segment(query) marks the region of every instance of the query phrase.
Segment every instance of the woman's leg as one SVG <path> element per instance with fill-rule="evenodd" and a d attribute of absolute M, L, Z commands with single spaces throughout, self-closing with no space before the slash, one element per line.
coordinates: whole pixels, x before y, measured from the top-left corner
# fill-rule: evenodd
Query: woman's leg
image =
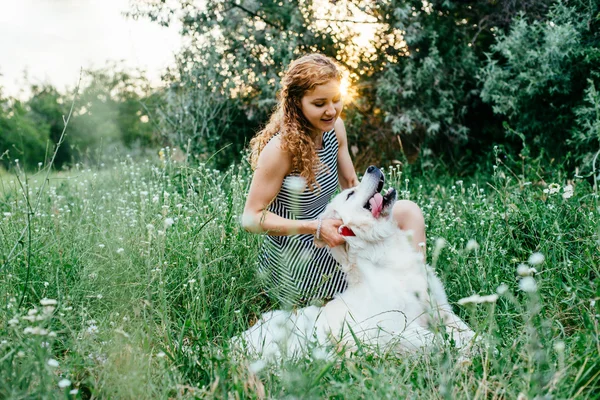
<path fill-rule="evenodd" d="M 422 252 L 425 257 L 425 245 L 426 241 L 425 230 L 425 223 L 422 211 L 416 203 L 408 200 L 400 200 L 395 203 L 392 212 L 393 217 L 400 229 L 404 231 L 412 231 L 412 243 L 415 249 Z"/>

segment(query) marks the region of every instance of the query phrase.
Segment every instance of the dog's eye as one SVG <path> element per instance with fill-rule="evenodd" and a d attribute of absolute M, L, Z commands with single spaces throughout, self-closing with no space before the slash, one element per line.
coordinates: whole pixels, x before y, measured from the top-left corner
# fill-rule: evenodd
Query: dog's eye
<path fill-rule="evenodd" d="M 348 200 L 354 193 L 354 191 L 353 191 L 349 193 L 346 200 Z"/>

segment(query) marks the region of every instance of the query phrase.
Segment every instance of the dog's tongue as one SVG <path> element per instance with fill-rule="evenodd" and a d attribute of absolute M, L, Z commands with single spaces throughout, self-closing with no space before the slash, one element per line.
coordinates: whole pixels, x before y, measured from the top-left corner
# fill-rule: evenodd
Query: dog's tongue
<path fill-rule="evenodd" d="M 370 206 L 371 204 L 371 209 L 372 215 L 376 218 L 378 218 L 382 210 L 383 201 L 383 197 L 380 193 L 376 193 L 369 201 Z"/>

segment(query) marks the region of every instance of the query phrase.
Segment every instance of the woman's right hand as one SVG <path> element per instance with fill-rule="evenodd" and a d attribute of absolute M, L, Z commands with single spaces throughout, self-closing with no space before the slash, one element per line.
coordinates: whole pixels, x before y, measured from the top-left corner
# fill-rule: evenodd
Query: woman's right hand
<path fill-rule="evenodd" d="M 343 223 L 343 221 L 339 219 L 323 219 L 321 224 L 320 235 L 320 240 L 325 243 L 328 247 L 332 248 L 345 243 L 344 237 L 339 233 L 338 229 Z"/>

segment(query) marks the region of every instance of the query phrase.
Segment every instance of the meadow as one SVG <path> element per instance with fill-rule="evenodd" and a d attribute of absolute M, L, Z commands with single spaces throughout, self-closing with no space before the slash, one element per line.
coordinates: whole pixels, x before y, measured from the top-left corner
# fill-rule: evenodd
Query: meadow
<path fill-rule="evenodd" d="M 573 177 L 557 166 L 548 169 L 524 164 L 521 170 L 506 165 L 499 149 L 487 173 L 460 180 L 434 170 L 422 171 L 415 167 L 385 167 L 387 186 L 398 188 L 401 197 L 416 201 L 426 214 L 428 259 L 444 283 L 454 310 L 472 326 L 485 342 L 466 360 L 446 342 L 426 354 L 396 356 L 359 349 L 355 354 L 327 359 L 318 351 L 302 359 L 269 363 L 230 353 L 229 338 L 246 329 L 264 311 L 277 306 L 265 296 L 255 265 L 262 237 L 244 232 L 239 222 L 251 173 L 244 163 L 219 172 L 205 165 L 193 166 L 170 159 L 168 149 L 163 159 L 137 160 L 127 157 L 93 167 L 82 165 L 46 176 L 45 169 L 27 174 L 16 167 L 0 175 L 0 398 L 14 399 L 63 398 L 165 399 L 170 398 L 304 398 L 529 399 L 600 398 L 600 287 L 600 201 L 597 189 L 585 180 L 568 181 Z M 470 295 L 499 295 L 480 303 Z"/>

